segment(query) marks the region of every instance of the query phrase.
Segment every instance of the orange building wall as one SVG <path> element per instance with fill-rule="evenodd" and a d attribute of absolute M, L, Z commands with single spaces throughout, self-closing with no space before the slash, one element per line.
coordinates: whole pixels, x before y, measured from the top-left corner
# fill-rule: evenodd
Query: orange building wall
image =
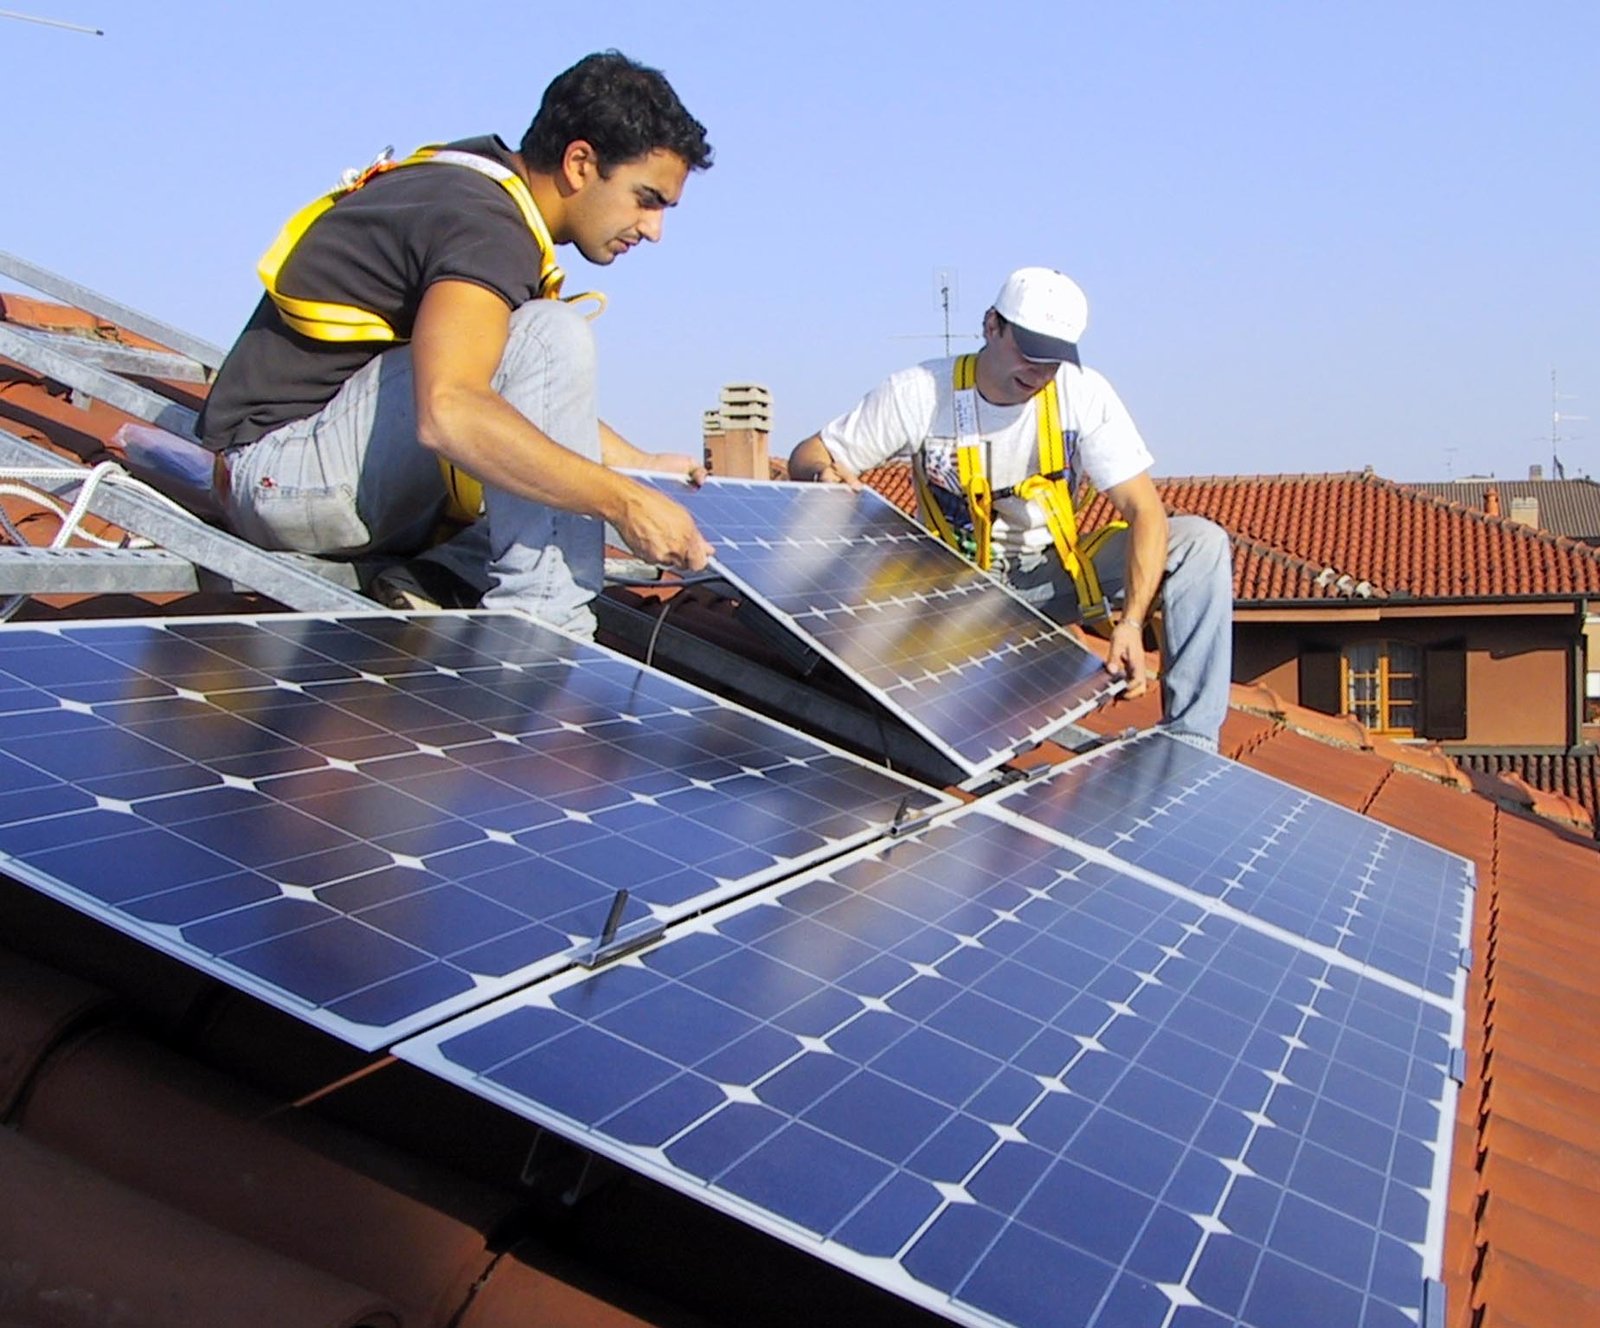
<path fill-rule="evenodd" d="M 1467 662 L 1468 719 L 1467 743 L 1486 745 L 1566 744 L 1577 740 L 1571 724 L 1574 703 L 1570 658 L 1563 642 L 1541 642 L 1525 627 L 1505 626 L 1470 638 Z"/>
<path fill-rule="evenodd" d="M 1569 619 L 1553 617 L 1389 620 L 1375 623 L 1240 623 L 1235 628 L 1234 681 L 1266 684 L 1286 700 L 1300 704 L 1299 655 L 1305 648 L 1337 648 L 1347 643 L 1379 636 L 1407 641 L 1425 650 L 1463 642 L 1467 653 L 1467 743 L 1478 745 L 1564 745 L 1577 740 L 1570 724 L 1575 701 L 1568 648 L 1572 627 Z"/>

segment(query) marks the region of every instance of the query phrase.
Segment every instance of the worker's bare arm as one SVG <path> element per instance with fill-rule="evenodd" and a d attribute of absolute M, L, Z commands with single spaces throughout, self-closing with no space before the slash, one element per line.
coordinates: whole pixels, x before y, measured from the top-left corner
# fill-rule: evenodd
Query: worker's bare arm
<path fill-rule="evenodd" d="M 788 467 L 790 476 L 793 480 L 841 483 L 858 490 L 863 487 L 860 478 L 852 469 L 832 455 L 818 434 L 813 434 L 797 445 L 791 453 Z"/>
<path fill-rule="evenodd" d="M 1168 525 L 1165 507 L 1148 472 L 1144 472 L 1106 490 L 1106 495 L 1121 517 L 1129 523 L 1123 610 L 1111 636 L 1106 666 L 1113 674 L 1128 679 L 1126 696 L 1137 697 L 1148 688 L 1148 674 L 1142 640 L 1144 624 L 1155 601 L 1165 569 L 1168 539 Z"/>
<path fill-rule="evenodd" d="M 430 285 L 419 309 L 411 340 L 419 438 L 424 445 L 469 472 L 486 485 L 568 511 L 597 516 L 612 523 L 633 551 L 652 561 L 697 570 L 703 567 L 712 552 L 685 509 L 656 491 L 559 445 L 495 392 L 491 383 L 509 337 L 510 309 L 497 295 L 471 282 L 443 281 Z"/>
<path fill-rule="evenodd" d="M 655 471 L 686 477 L 691 484 L 697 485 L 703 482 L 707 473 L 701 460 L 684 453 L 657 453 L 644 451 L 625 439 L 602 419 L 599 423 L 602 460 L 607 466 L 624 469 Z"/>

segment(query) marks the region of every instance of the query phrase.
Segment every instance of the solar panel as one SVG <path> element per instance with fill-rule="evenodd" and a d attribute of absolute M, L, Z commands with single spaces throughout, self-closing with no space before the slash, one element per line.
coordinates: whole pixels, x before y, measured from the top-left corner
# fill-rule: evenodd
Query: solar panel
<path fill-rule="evenodd" d="M 687 506 L 715 548 L 715 565 L 745 593 L 864 685 L 870 693 L 969 773 L 979 774 L 1103 701 L 1115 687 L 1099 662 L 1060 628 L 920 528 L 870 489 L 856 494 L 842 486 L 711 479 L 697 490 L 674 478 L 638 474 Z"/>
<path fill-rule="evenodd" d="M 620 888 L 630 892 L 620 929 L 673 919 L 882 833 L 902 805 L 922 810 L 943 798 L 621 657 L 512 615 L 470 615 L 193 619 L 0 629 L 0 862 L 10 874 L 367 1049 L 571 963 L 575 948 L 603 932 Z"/>
<path fill-rule="evenodd" d="M 1460 1006 L 1222 907 L 1071 851 L 978 804 L 891 845 L 877 844 L 676 928 L 666 941 L 596 973 L 566 973 L 401 1044 L 399 1056 L 963 1324 L 1137 1328 L 1233 1323 L 1265 1328 L 1417 1324 L 1428 1278 L 1438 1273 L 1455 1088 L 1447 1068 L 1462 1027 Z"/>
<path fill-rule="evenodd" d="M 1117 860 L 1152 873 L 1436 994 L 1450 996 L 1465 982 L 1461 955 L 1468 938 L 1473 871 L 1471 862 L 1256 771 L 1153 731 L 1079 758 L 1044 778 L 1004 791 L 1000 805 L 1072 840 L 1103 849 Z"/>

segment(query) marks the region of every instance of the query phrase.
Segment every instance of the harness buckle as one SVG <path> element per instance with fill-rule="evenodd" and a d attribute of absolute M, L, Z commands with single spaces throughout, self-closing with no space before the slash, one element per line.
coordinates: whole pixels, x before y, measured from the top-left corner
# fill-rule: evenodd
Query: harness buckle
<path fill-rule="evenodd" d="M 347 168 L 341 172 L 338 189 L 342 192 L 352 192 L 359 189 L 376 175 L 395 166 L 393 145 L 387 145 L 365 168 Z"/>

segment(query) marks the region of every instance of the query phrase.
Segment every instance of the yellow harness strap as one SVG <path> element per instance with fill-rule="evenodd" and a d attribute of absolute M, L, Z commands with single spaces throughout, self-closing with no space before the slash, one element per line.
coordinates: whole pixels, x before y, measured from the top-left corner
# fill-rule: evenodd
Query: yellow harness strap
<path fill-rule="evenodd" d="M 539 294 L 541 298 L 558 298 L 565 275 L 556 262 L 554 242 L 523 179 L 501 163 L 480 155 L 429 144 L 397 163 L 386 154 L 332 191 L 308 203 L 287 222 L 259 262 L 258 272 L 267 292 L 290 328 L 311 339 L 334 342 L 398 342 L 398 334 L 381 315 L 355 306 L 288 296 L 278 289 L 278 278 L 284 265 L 311 225 L 340 199 L 361 188 L 381 173 L 422 164 L 450 164 L 474 170 L 498 182 L 513 200 L 536 243 L 540 257 Z M 573 299 L 603 298 L 591 291 Z"/>
<path fill-rule="evenodd" d="M 1038 502 L 1046 515 L 1046 524 L 1063 567 L 1073 579 L 1084 621 L 1106 614 L 1106 600 L 1091 556 L 1115 526 L 1096 532 L 1088 549 L 1079 542 L 1074 505 L 1067 478 L 1068 469 L 1056 382 L 1052 380 L 1038 395 L 1037 419 L 1040 471 L 1015 487 L 1018 497 Z"/>
<path fill-rule="evenodd" d="M 500 161 L 473 153 L 428 144 L 401 161 L 393 160 L 389 149 L 363 171 L 350 174 L 337 188 L 305 205 L 287 222 L 261 260 L 257 270 L 267 292 L 287 325 L 305 337 L 324 342 L 398 342 L 401 338 L 382 315 L 355 306 L 288 296 L 277 288 L 283 265 L 314 222 L 344 196 L 360 189 L 381 173 L 422 164 L 452 165 L 477 171 L 501 185 L 512 199 L 537 246 L 540 262 L 538 297 L 559 298 L 565 275 L 555 260 L 555 243 L 524 180 Z M 447 491 L 446 520 L 460 525 L 481 517 L 484 507 L 482 484 L 441 456 L 440 463 Z M 593 319 L 605 308 L 605 295 L 592 291 L 565 298 L 570 304 L 592 299 L 598 307 L 588 316 Z"/>
<path fill-rule="evenodd" d="M 988 570 L 992 560 L 993 496 L 986 474 L 983 440 L 978 433 L 975 420 L 962 420 L 963 406 L 969 408 L 976 385 L 976 354 L 965 354 L 957 358 L 953 372 L 957 422 L 957 460 L 959 480 L 966 499 L 972 524 L 975 560 L 981 570 Z"/>
<path fill-rule="evenodd" d="M 1066 450 L 1059 395 L 1054 378 L 1035 396 L 1040 470 L 1010 490 L 995 493 L 986 475 L 984 451 L 975 416 L 976 353 L 957 357 L 952 374 L 958 474 L 973 525 L 974 559 L 983 571 L 992 565 L 993 500 L 1011 494 L 1040 504 L 1057 554 L 1074 583 L 1084 622 L 1107 616 L 1108 608 L 1093 562 L 1093 555 L 1113 533 L 1126 528 L 1126 522 L 1113 521 L 1080 542 L 1069 478 L 1071 466 Z M 959 536 L 935 498 L 920 452 L 914 454 L 913 466 L 920 507 L 927 525 L 947 544 L 960 548 Z M 1085 486 L 1086 501 L 1093 496 L 1093 487 Z"/>

